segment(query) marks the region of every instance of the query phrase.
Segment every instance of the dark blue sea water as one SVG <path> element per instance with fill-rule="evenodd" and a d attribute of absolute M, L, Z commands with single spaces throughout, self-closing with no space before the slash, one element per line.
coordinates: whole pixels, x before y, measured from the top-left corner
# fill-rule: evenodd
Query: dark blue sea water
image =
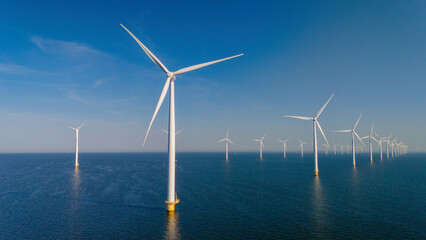
<path fill-rule="evenodd" d="M 313 157 L 307 153 L 302 160 L 298 154 L 289 154 L 287 159 L 283 161 L 281 153 L 264 153 L 264 160 L 259 160 L 257 153 L 231 153 L 229 162 L 224 161 L 224 154 L 214 153 L 177 153 L 176 189 L 180 202 L 174 215 L 167 215 L 165 205 L 167 185 L 167 154 L 129 153 L 104 154 L 82 153 L 80 157 L 80 169 L 74 170 L 74 154 L 0 154 L 0 239 L 7 239 L 285 239 L 289 238 L 310 239 L 426 239 L 426 154 L 410 154 L 383 161 L 376 159 L 371 165 L 367 154 L 358 156 L 357 167 L 353 169 L 350 155 L 319 155 L 319 177 L 313 177 Z"/>

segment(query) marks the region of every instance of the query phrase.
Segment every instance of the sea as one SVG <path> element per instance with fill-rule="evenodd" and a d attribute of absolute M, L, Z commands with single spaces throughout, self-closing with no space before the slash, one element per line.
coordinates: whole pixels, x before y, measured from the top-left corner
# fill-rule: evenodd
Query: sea
<path fill-rule="evenodd" d="M 79 153 L 80 168 L 74 169 L 74 153 L 0 154 L 0 239 L 426 239 L 426 153 L 411 153 L 393 158 L 380 160 L 378 154 L 374 154 L 374 162 L 370 162 L 368 154 L 358 154 L 356 167 L 352 167 L 352 156 L 348 154 L 319 154 L 319 176 L 315 178 L 313 155 L 308 153 L 302 158 L 299 153 L 288 153 L 286 160 L 281 153 L 264 153 L 264 158 L 260 161 L 258 153 L 231 153 L 227 162 L 223 153 L 176 153 L 176 192 L 180 201 L 174 213 L 167 213 L 165 201 L 167 196 L 168 153 Z"/>

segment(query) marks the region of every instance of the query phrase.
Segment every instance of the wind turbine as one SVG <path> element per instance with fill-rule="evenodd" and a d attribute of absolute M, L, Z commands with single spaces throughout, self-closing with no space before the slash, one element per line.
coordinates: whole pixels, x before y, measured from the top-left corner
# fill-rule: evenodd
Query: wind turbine
<path fill-rule="evenodd" d="M 373 139 L 376 143 L 380 143 L 374 138 L 373 134 L 374 124 L 374 122 L 373 122 L 370 133 L 369 137 L 368 135 L 369 141 L 369 145 L 370 157 L 370 161 L 373 162 L 372 149 L 372 141 Z"/>
<path fill-rule="evenodd" d="M 224 139 L 217 141 L 217 143 L 221 142 L 225 142 L 226 150 L 226 159 L 228 162 L 228 143 L 230 143 L 234 145 L 232 141 L 228 138 L 228 128 L 226 131 L 226 137 Z"/>
<path fill-rule="evenodd" d="M 175 135 L 177 135 L 183 131 L 186 130 L 184 129 L 186 128 L 182 129 L 175 133 Z M 164 133 L 168 134 L 168 131 L 164 129 L 161 128 L 161 129 Z"/>
<path fill-rule="evenodd" d="M 344 149 L 345 145 L 343 144 L 340 145 L 342 156 L 344 153 Z"/>
<path fill-rule="evenodd" d="M 337 154 L 337 146 L 335 143 L 333 147 L 334 153 L 336 156 Z"/>
<path fill-rule="evenodd" d="M 387 139 L 387 137 L 383 137 L 383 138 L 378 135 L 378 134 L 374 132 L 374 133 L 379 140 L 378 139 L 378 143 L 380 150 L 380 160 L 383 160 L 383 146 L 382 148 L 383 141 Z"/>
<path fill-rule="evenodd" d="M 266 135 L 265 133 L 261 139 L 253 139 L 251 140 L 259 142 L 260 150 L 260 158 L 262 161 L 262 150 L 264 147 L 263 140 Z"/>
<path fill-rule="evenodd" d="M 338 130 L 334 132 L 350 132 L 352 135 L 352 150 L 353 160 L 353 164 L 354 168 L 356 166 L 355 155 L 355 135 L 359 141 L 364 145 L 365 145 L 362 141 L 358 134 L 357 134 L 355 130 L 362 116 L 362 114 L 361 114 L 355 124 L 353 129 L 351 130 Z"/>
<path fill-rule="evenodd" d="M 295 119 L 309 120 L 313 121 L 313 148 L 314 154 L 315 166 L 314 175 L 317 176 L 318 174 L 318 153 L 317 136 L 316 129 L 318 125 L 318 127 L 327 144 L 328 145 L 329 145 L 324 133 L 317 119 L 325 108 L 334 95 L 333 93 L 330 98 L 328 100 L 319 111 L 316 115 L 315 117 L 304 117 L 296 116 L 286 115 L 283 117 L 297 118 Z"/>
<path fill-rule="evenodd" d="M 199 69 L 213 64 L 234 58 L 244 54 L 241 54 L 230 57 L 217 60 L 205 63 L 199 64 L 184 68 L 174 72 L 169 71 L 155 55 L 135 36 L 126 28 L 121 24 L 120 24 L 133 38 L 139 45 L 148 56 L 161 70 L 167 74 L 167 78 L 163 88 L 145 137 L 143 144 L 144 146 L 148 136 L 150 129 L 155 118 L 160 108 L 170 87 L 169 102 L 169 129 L 168 134 L 169 138 L 168 141 L 169 163 L 168 186 L 168 195 L 166 203 L 167 205 L 167 211 L 171 212 L 175 210 L 175 206 L 179 201 L 175 192 L 175 113 L 174 90 L 174 83 L 176 76 L 181 74 Z"/>
<path fill-rule="evenodd" d="M 283 143 L 283 147 L 284 159 L 286 158 L 286 142 L 290 139 L 288 138 L 284 140 L 276 140 L 279 142 Z"/>
<path fill-rule="evenodd" d="M 325 147 L 325 152 L 327 157 L 328 155 L 328 151 L 329 145 L 325 144 L 321 144 Z"/>
<path fill-rule="evenodd" d="M 78 127 L 77 128 L 69 127 L 69 128 L 74 130 L 76 134 L 76 146 L 75 151 L 76 149 L 75 156 L 75 168 L 78 168 L 79 164 L 78 159 L 78 152 L 79 154 L 78 148 L 79 144 L 78 146 L 79 130 L 79 129 L 85 125 L 85 123 L 82 124 Z"/>
<path fill-rule="evenodd" d="M 305 156 L 304 155 L 303 145 L 306 144 L 310 143 L 308 142 L 302 142 L 298 137 L 298 140 L 300 144 L 301 153 L 301 157 Z"/>

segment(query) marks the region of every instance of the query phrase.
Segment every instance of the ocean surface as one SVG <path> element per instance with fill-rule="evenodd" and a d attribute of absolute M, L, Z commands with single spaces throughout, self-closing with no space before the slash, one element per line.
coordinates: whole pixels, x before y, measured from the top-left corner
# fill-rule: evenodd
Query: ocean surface
<path fill-rule="evenodd" d="M 302 159 L 298 153 L 290 153 L 284 161 L 281 153 L 265 153 L 263 160 L 259 160 L 257 153 L 230 153 L 230 159 L 226 163 L 223 153 L 177 153 L 176 190 L 180 201 L 174 214 L 167 214 L 166 208 L 168 161 L 167 153 L 80 153 L 80 169 L 74 169 L 74 154 L 0 154 L 0 239 L 426 239 L 426 154 L 410 154 L 380 161 L 377 154 L 372 165 L 367 154 L 358 155 L 356 168 L 352 167 L 351 155 L 320 154 L 319 159 L 319 177 L 313 177 L 313 154 L 306 154 Z"/>

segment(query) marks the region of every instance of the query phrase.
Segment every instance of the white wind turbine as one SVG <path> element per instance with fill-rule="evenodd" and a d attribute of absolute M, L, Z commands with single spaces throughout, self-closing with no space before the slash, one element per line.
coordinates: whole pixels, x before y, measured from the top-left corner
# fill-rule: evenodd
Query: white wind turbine
<path fill-rule="evenodd" d="M 387 137 L 383 137 L 383 138 L 378 135 L 378 134 L 374 132 L 374 133 L 378 139 L 378 143 L 380 150 L 380 160 L 383 160 L 383 142 L 386 142 Z"/>
<path fill-rule="evenodd" d="M 369 142 L 369 147 L 370 157 L 370 161 L 373 162 L 372 149 L 372 141 L 373 139 L 376 143 L 380 143 L 374 138 L 373 133 L 374 125 L 374 121 L 371 128 L 370 135 L 368 136 Z"/>
<path fill-rule="evenodd" d="M 350 132 L 352 135 L 352 150 L 353 160 L 353 164 L 354 168 L 356 166 L 355 155 L 355 135 L 359 141 L 364 145 L 365 145 L 362 141 L 358 134 L 357 134 L 355 130 L 362 116 L 362 114 L 361 114 L 355 124 L 353 129 L 351 130 L 338 130 L 334 132 Z"/>
<path fill-rule="evenodd" d="M 343 144 L 340 145 L 341 151 L 342 156 L 344 153 L 344 149 L 345 145 Z"/>
<path fill-rule="evenodd" d="M 175 133 L 175 135 L 177 135 L 183 131 L 186 130 L 184 129 L 186 128 L 182 129 Z M 167 134 L 168 134 L 168 131 L 164 129 L 161 128 L 161 132 L 162 131 Z"/>
<path fill-rule="evenodd" d="M 323 111 L 327 105 L 334 95 L 333 93 L 330 98 L 328 100 L 319 111 L 316 115 L 315 117 L 304 117 L 296 116 L 286 115 L 283 117 L 297 118 L 295 119 L 309 120 L 313 121 L 313 148 L 314 154 L 315 166 L 314 175 L 317 176 L 318 174 L 318 153 L 317 136 L 316 129 L 318 125 L 318 127 L 327 144 L 328 145 L 329 145 L 324 133 L 317 119 Z"/>
<path fill-rule="evenodd" d="M 305 156 L 304 155 L 303 145 L 306 144 L 310 143 L 308 142 L 302 142 L 298 137 L 298 140 L 300 144 L 301 153 L 301 157 Z"/>
<path fill-rule="evenodd" d="M 333 147 L 334 153 L 336 156 L 337 154 L 337 146 L 335 143 Z"/>
<path fill-rule="evenodd" d="M 148 128 L 143 144 L 144 147 L 146 140 L 153 122 L 158 112 L 170 87 L 169 102 L 169 129 L 168 134 L 169 138 L 168 141 L 169 163 L 168 186 L 168 195 L 166 203 L 167 205 L 167 211 L 175 211 L 175 204 L 179 202 L 179 200 L 175 191 L 175 113 L 174 90 L 174 83 L 176 76 L 181 74 L 199 69 L 213 64 L 234 58 L 243 55 L 243 54 L 236 55 L 231 57 L 225 58 L 218 60 L 200 64 L 184 68 L 174 72 L 169 71 L 153 53 L 137 38 L 126 28 L 121 24 L 120 24 L 133 38 L 139 45 L 152 61 L 162 70 L 167 74 L 167 78 L 163 88 L 151 121 Z"/>
<path fill-rule="evenodd" d="M 266 135 L 265 133 L 264 136 L 260 139 L 253 139 L 251 140 L 259 142 L 260 150 L 260 158 L 262 161 L 262 150 L 264 147 L 263 140 Z"/>
<path fill-rule="evenodd" d="M 325 152 L 327 157 L 328 155 L 328 151 L 329 145 L 327 144 L 321 144 L 325 147 Z"/>
<path fill-rule="evenodd" d="M 284 140 L 276 140 L 279 142 L 283 143 L 283 155 L 285 160 L 286 157 L 286 142 L 290 139 L 288 138 Z"/>
<path fill-rule="evenodd" d="M 85 123 L 81 124 L 78 128 L 68 127 L 74 130 L 76 134 L 76 139 L 75 156 L 75 168 L 78 168 L 79 164 L 78 160 L 78 156 L 79 150 L 78 149 L 79 143 L 78 145 L 79 133 L 79 129 L 85 125 Z"/>
<path fill-rule="evenodd" d="M 226 136 L 225 138 L 218 141 L 217 142 L 217 143 L 221 142 L 225 142 L 225 143 L 226 148 L 225 146 L 226 153 L 226 159 L 228 162 L 228 143 L 230 143 L 234 145 L 232 141 L 228 138 L 228 128 L 226 131 Z"/>

